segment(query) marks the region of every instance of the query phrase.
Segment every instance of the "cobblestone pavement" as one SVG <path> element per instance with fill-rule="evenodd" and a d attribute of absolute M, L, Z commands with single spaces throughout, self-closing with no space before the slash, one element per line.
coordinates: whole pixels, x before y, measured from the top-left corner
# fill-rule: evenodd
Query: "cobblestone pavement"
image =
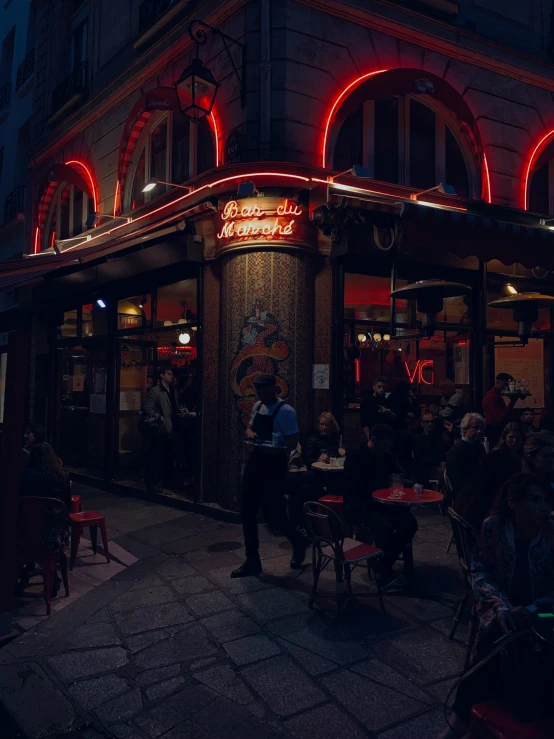
<path fill-rule="evenodd" d="M 434 510 L 419 516 L 420 530 L 413 545 L 418 583 L 416 592 L 386 595 L 384 614 L 373 597 L 357 600 L 338 623 L 323 611 L 309 611 L 307 603 L 312 580 L 311 567 L 291 572 L 288 543 L 259 526 L 265 578 L 229 579 L 229 572 L 242 561 L 241 527 L 150 503 L 113 496 L 79 485 L 84 507 L 106 513 L 109 536 L 120 559 L 118 572 L 0 650 L 0 700 L 27 739 L 50 736 L 78 739 L 293 739 L 355 739 L 368 736 L 383 739 L 432 739 L 444 725 L 442 704 L 463 663 L 465 628 L 461 625 L 455 642 L 446 638 L 461 585 L 455 553 L 445 554 L 449 535 L 448 520 Z M 369 592 L 367 572 L 360 569 L 354 575 L 354 590 Z M 321 585 L 331 593 L 333 584 L 331 572 Z M 90 567 L 103 567 L 101 556 Z"/>

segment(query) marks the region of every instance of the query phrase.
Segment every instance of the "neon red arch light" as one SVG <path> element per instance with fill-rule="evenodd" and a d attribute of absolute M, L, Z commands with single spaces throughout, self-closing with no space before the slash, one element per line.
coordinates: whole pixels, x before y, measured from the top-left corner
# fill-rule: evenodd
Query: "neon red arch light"
<path fill-rule="evenodd" d="M 98 211 L 97 210 L 97 203 L 98 199 L 96 186 L 90 170 L 84 163 L 78 160 L 71 160 L 64 163 L 71 167 L 79 167 L 84 173 L 90 183 L 91 189 L 93 196 L 94 212 Z"/>
<path fill-rule="evenodd" d="M 524 172 L 523 191 L 523 209 L 528 211 L 529 205 L 529 190 L 531 169 L 534 163 L 546 147 L 554 138 L 554 129 L 540 139 L 540 140 L 534 148 L 529 158 Z"/>
<path fill-rule="evenodd" d="M 329 136 L 329 131 L 331 126 L 334 121 L 334 117 L 336 112 L 344 100 L 348 95 L 351 92 L 363 82 L 371 77 L 390 70 L 382 69 L 362 75 L 347 85 L 337 98 L 332 106 L 325 122 L 322 153 L 322 167 L 326 169 L 327 151 Z"/>

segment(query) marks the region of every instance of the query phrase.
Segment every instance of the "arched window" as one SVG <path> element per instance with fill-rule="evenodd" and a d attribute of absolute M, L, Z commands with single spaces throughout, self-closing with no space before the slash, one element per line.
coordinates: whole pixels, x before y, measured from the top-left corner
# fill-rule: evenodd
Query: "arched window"
<path fill-rule="evenodd" d="M 43 241 L 43 249 L 53 247 L 56 240 L 61 240 L 80 235 L 86 228 L 86 220 L 88 216 L 94 209 L 93 201 L 86 193 L 75 185 L 62 181 L 57 187 L 52 197 L 46 220 L 46 226 Z"/>
<path fill-rule="evenodd" d="M 347 170 L 354 164 L 362 164 L 376 180 L 411 186 L 423 190 L 444 182 L 453 186 L 459 196 L 468 198 L 480 196 L 479 180 L 473 173 L 469 163 L 472 159 L 469 145 L 458 132 L 460 127 L 455 118 L 445 109 L 418 96 L 401 94 L 390 97 L 366 101 L 344 120 L 337 137 L 334 155 L 334 169 L 340 171 Z"/>
<path fill-rule="evenodd" d="M 127 211 L 136 209 L 152 198 L 161 194 L 167 188 L 160 186 L 147 194 L 142 191 L 147 181 L 154 179 L 181 184 L 195 176 L 215 166 L 215 144 L 212 130 L 205 119 L 196 124 L 179 112 L 164 112 L 152 117 L 139 139 L 134 149 L 125 190 L 124 209 Z"/>
<path fill-rule="evenodd" d="M 554 214 L 554 152 L 553 147 L 549 146 L 550 151 L 545 151 L 536 162 L 536 168 L 532 168 L 529 175 L 528 194 L 528 209 L 533 212 L 548 214 Z"/>

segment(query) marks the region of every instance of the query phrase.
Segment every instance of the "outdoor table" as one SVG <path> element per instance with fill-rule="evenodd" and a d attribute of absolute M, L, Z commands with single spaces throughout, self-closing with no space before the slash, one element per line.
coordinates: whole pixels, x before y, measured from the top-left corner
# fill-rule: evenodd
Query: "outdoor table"
<path fill-rule="evenodd" d="M 438 503 L 442 501 L 444 497 L 442 494 L 432 490 L 424 489 L 421 496 L 417 497 L 412 488 L 403 488 L 403 496 L 399 498 L 391 498 L 391 490 L 389 488 L 373 491 L 372 496 L 375 501 L 388 505 L 396 505 L 413 507 L 417 507 L 425 504 L 434 503 Z"/>
<path fill-rule="evenodd" d="M 311 468 L 318 471 L 329 472 L 335 472 L 339 471 L 344 472 L 344 466 L 342 465 L 332 466 L 328 463 L 322 462 L 315 462 L 311 464 Z"/>
<path fill-rule="evenodd" d="M 372 494 L 374 500 L 385 505 L 396 505 L 404 507 L 417 507 L 425 504 L 442 502 L 444 496 L 442 494 L 432 490 L 424 489 L 421 496 L 416 496 L 412 488 L 403 488 L 403 496 L 399 498 L 391 498 L 391 490 L 388 488 L 374 491 Z M 413 580 L 413 554 L 412 541 L 410 544 L 404 548 L 403 554 L 404 564 L 404 575 L 407 580 Z M 389 588 L 397 583 L 398 578 L 386 586 Z"/>

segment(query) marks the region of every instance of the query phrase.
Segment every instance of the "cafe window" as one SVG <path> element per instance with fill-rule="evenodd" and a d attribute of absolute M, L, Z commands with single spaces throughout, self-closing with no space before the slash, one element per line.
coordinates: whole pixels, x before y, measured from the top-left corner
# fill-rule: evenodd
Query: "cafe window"
<path fill-rule="evenodd" d="M 128 330 L 139 329 L 151 326 L 152 320 L 152 294 L 144 294 L 142 295 L 118 300 L 118 313 L 117 330 Z"/>
<path fill-rule="evenodd" d="M 68 239 L 79 235 L 86 230 L 86 219 L 93 209 L 92 201 L 85 193 L 75 186 L 67 183 L 61 183 L 54 193 L 47 218 L 43 245 L 45 249 L 53 247 L 56 240 Z"/>
<path fill-rule="evenodd" d="M 197 321 L 198 317 L 197 312 L 197 280 L 195 278 L 185 280 L 158 288 L 157 297 L 157 306 L 156 325 L 160 327 L 165 326 L 165 327 Z"/>
<path fill-rule="evenodd" d="M 180 184 L 215 166 L 215 142 L 212 130 L 205 119 L 196 124 L 192 123 L 188 117 L 176 112 L 154 115 L 139 139 L 135 148 L 129 172 L 129 185 L 125 200 L 126 210 L 133 210 L 166 191 L 168 186 L 160 185 L 146 194 L 142 191 L 148 180 L 154 179 Z"/>
<path fill-rule="evenodd" d="M 341 171 L 347 170 L 355 164 L 360 164 L 370 171 L 370 176 L 378 180 L 424 189 L 433 187 L 440 182 L 445 182 L 454 187 L 457 195 L 468 198 L 479 196 L 479 179 L 471 170 L 471 149 L 464 137 L 458 134 L 460 127 L 454 117 L 441 107 L 422 102 L 420 98 L 408 95 L 400 95 L 389 98 L 367 101 L 344 121 L 338 134 L 334 157 L 334 169 Z"/>
<path fill-rule="evenodd" d="M 365 320 L 377 323 L 390 323 L 390 301 L 391 283 L 390 276 L 385 277 L 348 273 L 345 275 L 344 294 L 344 317 L 350 319 Z M 398 323 L 408 323 L 407 301 L 397 300 L 396 305 Z M 398 287 L 402 287 L 409 283 L 405 281 L 398 281 Z"/>

